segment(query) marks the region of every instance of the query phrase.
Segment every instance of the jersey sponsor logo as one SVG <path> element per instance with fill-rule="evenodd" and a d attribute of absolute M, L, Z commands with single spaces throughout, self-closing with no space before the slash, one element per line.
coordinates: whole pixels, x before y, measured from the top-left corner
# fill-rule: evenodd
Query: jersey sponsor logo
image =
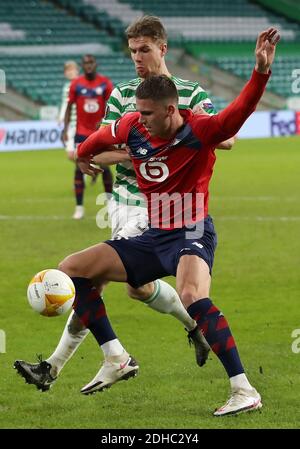
<path fill-rule="evenodd" d="M 161 156 L 157 157 L 153 157 L 149 158 L 149 162 L 158 161 L 160 162 L 161 161 L 167 160 L 168 158 L 168 156 Z"/>
<path fill-rule="evenodd" d="M 94 113 L 98 112 L 99 108 L 99 105 L 96 99 L 85 99 L 84 106 L 84 111 L 88 113 Z"/>
<path fill-rule="evenodd" d="M 145 162 L 140 165 L 139 168 L 141 174 L 146 180 L 154 182 L 163 182 L 169 175 L 169 171 L 168 167 L 165 163 L 161 162 Z"/>

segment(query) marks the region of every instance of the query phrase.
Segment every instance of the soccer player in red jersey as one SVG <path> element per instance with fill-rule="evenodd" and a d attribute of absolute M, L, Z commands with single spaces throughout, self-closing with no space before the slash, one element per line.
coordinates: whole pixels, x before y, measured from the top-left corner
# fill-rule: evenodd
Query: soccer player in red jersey
<path fill-rule="evenodd" d="M 218 143 L 235 135 L 254 110 L 263 93 L 270 75 L 270 67 L 274 58 L 279 35 L 274 27 L 259 34 L 256 47 L 256 65 L 250 80 L 236 99 L 225 110 L 214 116 L 195 115 L 191 112 L 179 111 L 177 106 L 178 96 L 176 88 L 172 81 L 164 76 L 153 76 L 142 82 L 136 92 L 138 112 L 126 115 L 110 127 L 100 129 L 78 147 L 78 164 L 85 173 L 93 174 L 92 157 L 110 144 L 127 143 L 137 176 L 140 189 L 145 195 L 148 201 L 150 228 L 141 235 L 130 239 L 110 240 L 69 256 L 59 264 L 59 268 L 71 276 L 76 288 L 76 298 L 73 306 L 77 315 L 86 327 L 90 329 L 97 341 L 101 345 L 102 304 L 96 289 L 97 282 L 111 281 L 126 282 L 135 287 L 170 274 L 176 276 L 177 288 L 181 300 L 191 317 L 196 321 L 208 344 L 224 366 L 230 381 L 232 395 L 224 406 L 215 411 L 214 416 L 222 416 L 257 409 L 262 406 L 260 395 L 249 382 L 243 368 L 235 342 L 226 319 L 209 297 L 211 274 L 216 244 L 216 235 L 212 219 L 208 214 L 208 189 L 215 161 L 214 149 Z M 169 206 L 169 222 L 164 222 L 164 211 L 157 203 L 157 194 L 168 197 L 175 195 L 186 211 L 185 196 L 188 195 L 191 212 L 183 221 L 178 208 Z M 80 391 L 84 394 L 90 394 L 102 388 L 94 379 Z M 203 206 L 198 209 L 197 199 L 203 197 Z M 196 231 L 190 232 L 192 223 Z"/>
<path fill-rule="evenodd" d="M 73 80 L 70 86 L 68 102 L 64 119 L 64 128 L 62 138 L 64 144 L 68 139 L 68 131 L 71 115 L 72 104 L 76 105 L 77 120 L 76 125 L 75 144 L 79 144 L 95 131 L 104 116 L 105 112 L 106 103 L 113 89 L 112 81 L 108 78 L 101 74 L 97 73 L 97 65 L 95 57 L 91 55 L 85 55 L 82 59 L 82 66 L 84 74 Z M 76 164 L 74 179 L 74 188 L 76 199 L 76 206 L 73 218 L 78 219 L 83 218 L 84 214 L 83 202 L 84 186 L 84 179 L 83 174 Z M 111 193 L 113 180 L 109 167 L 105 167 L 103 171 L 103 180 L 105 192 Z"/>

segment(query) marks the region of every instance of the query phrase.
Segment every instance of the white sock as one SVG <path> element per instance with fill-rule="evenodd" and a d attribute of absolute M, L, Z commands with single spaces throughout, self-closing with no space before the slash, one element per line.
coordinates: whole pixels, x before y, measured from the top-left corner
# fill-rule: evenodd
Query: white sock
<path fill-rule="evenodd" d="M 76 312 L 72 311 L 66 323 L 63 333 L 59 342 L 54 352 L 46 361 L 51 364 L 51 376 L 56 377 L 62 369 L 66 362 L 70 359 L 89 332 L 87 328 L 80 331 L 76 334 L 71 334 L 68 329 L 69 324 L 72 319 L 72 315 Z"/>
<path fill-rule="evenodd" d="M 189 331 L 193 330 L 196 326 L 196 323 L 189 315 L 183 305 L 175 289 L 164 281 L 159 279 L 159 280 L 154 281 L 155 287 L 154 293 L 147 300 L 143 302 L 153 309 L 161 313 L 164 313 L 172 315 L 180 321 L 185 327 Z"/>
<path fill-rule="evenodd" d="M 244 373 L 237 375 L 230 378 L 230 383 L 232 391 L 233 390 L 237 390 L 241 388 L 249 390 L 253 389 L 246 376 L 245 373 Z"/>
<path fill-rule="evenodd" d="M 110 357 L 123 355 L 124 352 L 128 355 L 126 351 L 123 347 L 118 339 L 114 339 L 112 340 L 107 342 L 100 346 L 104 354 L 105 358 Z"/>

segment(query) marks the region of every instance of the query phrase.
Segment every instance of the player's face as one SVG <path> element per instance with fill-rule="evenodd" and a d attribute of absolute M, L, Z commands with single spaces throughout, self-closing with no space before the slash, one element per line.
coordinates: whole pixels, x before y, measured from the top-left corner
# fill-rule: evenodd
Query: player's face
<path fill-rule="evenodd" d="M 166 44 L 156 42 L 152 38 L 148 37 L 139 37 L 137 38 L 132 38 L 128 40 L 128 43 L 131 54 L 132 59 L 135 65 L 136 73 L 137 71 L 138 76 L 144 79 L 152 75 L 157 75 L 161 74 L 162 70 L 162 64 L 167 48 Z"/>
<path fill-rule="evenodd" d="M 92 75 L 96 74 L 96 66 L 97 68 L 96 60 L 92 57 L 84 57 L 82 61 L 82 67 L 85 75 L 89 76 Z"/>
<path fill-rule="evenodd" d="M 71 81 L 72 80 L 78 76 L 78 71 L 77 67 L 73 66 L 69 66 L 71 67 L 66 68 L 64 72 L 65 77 L 69 80 Z"/>
<path fill-rule="evenodd" d="M 157 137 L 167 138 L 171 123 L 171 117 L 174 111 L 174 107 L 163 102 L 158 102 L 148 99 L 141 100 L 137 98 L 136 103 L 136 107 L 138 112 L 140 112 L 140 121 L 145 127 L 149 133 L 152 137 L 159 136 Z"/>

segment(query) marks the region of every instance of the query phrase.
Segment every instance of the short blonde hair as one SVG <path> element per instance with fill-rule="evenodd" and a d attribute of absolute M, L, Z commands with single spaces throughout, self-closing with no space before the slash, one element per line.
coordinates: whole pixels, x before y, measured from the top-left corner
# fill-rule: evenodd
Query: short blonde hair
<path fill-rule="evenodd" d="M 73 67 L 78 70 L 79 68 L 77 62 L 73 60 L 69 60 L 64 63 L 64 70 L 66 70 L 72 67 Z"/>
<path fill-rule="evenodd" d="M 144 15 L 138 19 L 130 25 L 128 27 L 125 32 L 127 39 L 128 40 L 132 38 L 145 37 L 150 37 L 155 41 L 159 41 L 162 43 L 167 43 L 167 34 L 165 29 L 161 21 L 158 17 L 150 15 Z"/>

